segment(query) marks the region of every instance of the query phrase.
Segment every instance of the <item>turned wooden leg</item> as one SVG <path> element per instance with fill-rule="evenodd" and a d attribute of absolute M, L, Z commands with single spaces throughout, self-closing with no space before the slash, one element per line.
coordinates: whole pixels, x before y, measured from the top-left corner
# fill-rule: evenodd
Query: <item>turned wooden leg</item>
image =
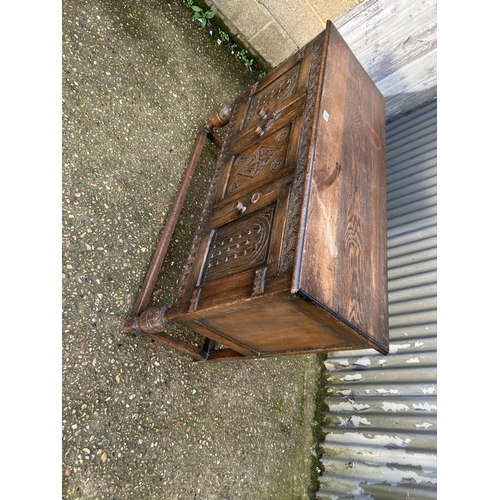
<path fill-rule="evenodd" d="M 162 344 L 179 351 L 189 356 L 196 361 L 205 361 L 208 355 L 206 352 L 183 341 L 174 338 L 165 333 L 171 324 L 168 317 L 168 308 L 161 306 L 156 306 L 148 309 L 139 316 L 129 318 L 122 324 L 121 328 L 122 332 L 130 334 L 142 334 L 147 336 Z"/>
<path fill-rule="evenodd" d="M 134 316 L 129 318 L 122 324 L 121 329 L 124 333 L 145 333 L 147 334 L 164 332 L 168 330 L 170 323 L 168 316 L 168 308 L 163 306 L 157 306 L 147 309 L 138 316 Z"/>

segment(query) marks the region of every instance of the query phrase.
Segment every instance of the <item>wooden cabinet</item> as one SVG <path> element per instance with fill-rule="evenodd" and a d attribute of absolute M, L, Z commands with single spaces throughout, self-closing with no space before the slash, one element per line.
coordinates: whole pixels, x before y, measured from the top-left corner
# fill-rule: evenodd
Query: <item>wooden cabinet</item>
<path fill-rule="evenodd" d="M 385 113 L 384 99 L 330 21 L 326 30 L 237 98 L 227 111 L 227 130 L 199 224 L 174 303 L 170 309 L 158 307 L 142 313 L 142 321 L 136 320 L 134 328 L 159 338 L 199 360 L 209 360 L 272 356 L 373 347 L 382 353 L 388 353 L 386 242 Z M 192 349 L 175 343 L 165 331 L 169 322 L 181 323 L 207 338 L 204 349 Z M 225 349 L 214 349 L 215 343 L 224 345 Z"/>

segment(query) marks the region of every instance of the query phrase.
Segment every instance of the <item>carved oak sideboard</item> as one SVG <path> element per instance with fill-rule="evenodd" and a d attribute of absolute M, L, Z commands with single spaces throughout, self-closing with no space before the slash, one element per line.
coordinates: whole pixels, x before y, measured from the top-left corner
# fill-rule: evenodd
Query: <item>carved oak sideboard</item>
<path fill-rule="evenodd" d="M 386 242 L 385 100 L 332 24 L 328 22 L 325 31 L 291 56 L 229 105 L 221 106 L 197 132 L 194 150 L 178 200 L 165 230 L 132 315 L 121 327 L 125 333 L 144 333 L 200 361 L 254 358 L 365 348 L 373 348 L 384 354 L 388 352 L 388 327 Z M 208 137 L 221 149 L 199 224 L 173 305 L 148 307 L 148 302 L 203 143 Z M 206 338 L 203 346 L 192 346 L 167 333 L 170 323 L 181 323 Z M 214 131 L 214 127 L 228 127 L 224 141 Z"/>

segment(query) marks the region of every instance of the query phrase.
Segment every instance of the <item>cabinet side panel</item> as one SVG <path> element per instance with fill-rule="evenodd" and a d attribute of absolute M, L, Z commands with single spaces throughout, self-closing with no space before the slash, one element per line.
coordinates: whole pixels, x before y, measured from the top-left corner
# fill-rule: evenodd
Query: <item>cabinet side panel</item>
<path fill-rule="evenodd" d="M 303 242 L 299 287 L 303 292 L 366 335 L 384 346 L 388 343 L 387 310 L 385 156 L 385 105 L 383 97 L 334 27 L 330 25 L 329 44 L 320 104 L 313 166 L 309 178 L 309 191 L 306 221 L 302 228 Z"/>
<path fill-rule="evenodd" d="M 217 308 L 183 317 L 181 321 L 189 320 L 189 326 L 199 332 L 201 326 L 210 338 L 215 335 L 232 341 L 237 351 L 243 353 L 241 348 L 260 353 L 280 353 L 309 350 L 328 350 L 351 349 L 356 345 L 351 336 L 343 335 L 345 328 L 338 332 L 336 324 L 323 315 L 314 312 L 292 294 L 286 292 L 281 294 L 262 296 L 231 304 L 223 310 Z"/>

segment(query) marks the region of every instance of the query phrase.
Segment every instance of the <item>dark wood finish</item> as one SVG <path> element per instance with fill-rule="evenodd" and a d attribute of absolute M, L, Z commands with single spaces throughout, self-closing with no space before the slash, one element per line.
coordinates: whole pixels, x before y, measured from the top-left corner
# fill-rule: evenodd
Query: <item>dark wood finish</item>
<path fill-rule="evenodd" d="M 388 350 L 387 276 L 386 263 L 385 128 L 384 98 L 358 62 L 332 23 L 328 22 L 326 30 L 237 98 L 230 107 L 223 107 L 211 117 L 210 125 L 200 129 L 191 164 L 197 161 L 204 140 L 208 135 L 221 149 L 200 221 L 174 303 L 170 309 L 159 307 L 143 310 L 151 293 L 144 293 L 131 318 L 124 323 L 122 331 L 161 335 L 162 341 L 200 361 L 240 359 L 366 348 L 371 347 L 385 354 Z M 206 338 L 203 349 L 174 345 L 165 334 L 170 322 L 183 324 Z M 228 123 L 225 139 L 221 140 L 211 129 Z M 163 248 L 154 265 L 161 267 Z M 226 348 L 215 349 L 217 342 Z"/>

